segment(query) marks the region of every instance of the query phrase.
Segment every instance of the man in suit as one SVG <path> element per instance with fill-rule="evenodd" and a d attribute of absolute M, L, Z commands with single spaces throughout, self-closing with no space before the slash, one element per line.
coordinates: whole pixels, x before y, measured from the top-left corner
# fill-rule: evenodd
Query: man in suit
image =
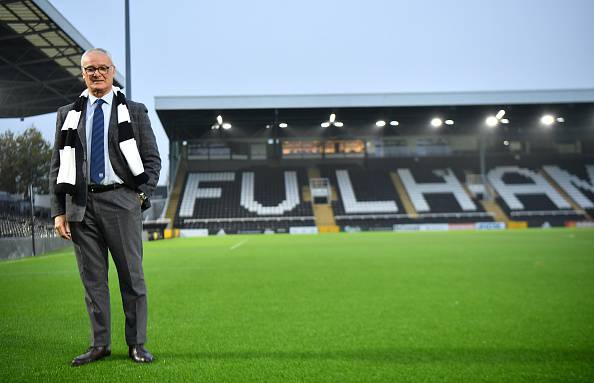
<path fill-rule="evenodd" d="M 112 85 L 116 69 L 109 54 L 105 49 L 95 48 L 85 52 L 81 59 L 82 75 L 88 89 L 77 102 L 58 109 L 55 141 L 50 173 L 51 208 L 56 230 L 60 236 L 73 242 L 78 266 L 85 292 L 85 301 L 91 324 L 91 345 L 87 352 L 74 358 L 71 365 L 78 366 L 101 359 L 111 354 L 110 302 L 108 283 L 108 249 L 111 254 L 117 270 L 125 317 L 125 335 L 129 350 L 129 357 L 136 362 L 144 363 L 153 361 L 153 355 L 145 348 L 147 321 L 147 298 L 142 264 L 141 209 L 147 206 L 148 200 L 158 181 L 161 164 L 154 134 L 144 105 L 128 100 Z M 64 173 L 75 178 L 70 192 L 63 192 L 59 184 L 64 181 Z M 67 161 L 67 153 L 76 153 L 72 158 L 77 172 L 63 170 Z M 140 183 L 133 169 L 144 167 L 144 182 Z M 122 147 L 122 135 L 131 136 L 132 147 Z M 139 161 L 136 165 L 132 165 L 130 149 Z M 72 123 L 70 114 L 79 118 L 78 124 Z M 63 147 L 65 141 L 74 142 L 70 147 Z M 125 134 L 121 125 L 127 128 Z M 71 130 L 65 129 L 70 124 Z"/>

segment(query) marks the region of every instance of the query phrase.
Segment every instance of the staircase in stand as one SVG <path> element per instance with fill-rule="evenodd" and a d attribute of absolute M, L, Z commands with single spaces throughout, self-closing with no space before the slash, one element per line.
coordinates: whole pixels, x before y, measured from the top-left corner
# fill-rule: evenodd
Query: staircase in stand
<path fill-rule="evenodd" d="M 507 225 L 510 220 L 508 216 L 494 200 L 481 200 L 480 202 L 484 209 L 488 212 L 492 213 L 495 220 L 499 222 L 503 222 Z"/>
<path fill-rule="evenodd" d="M 310 186 L 308 191 L 303 191 L 302 193 L 305 202 L 307 196 L 311 202 L 317 228 L 319 233 L 336 233 L 340 231 L 339 227 L 336 223 L 331 203 L 337 199 L 337 194 L 335 189 L 329 185 L 329 180 L 322 178 L 319 169 L 312 167 L 308 169 L 308 177 Z M 320 196 L 318 193 L 325 190 L 324 197 L 325 201 L 322 203 L 316 203 L 316 202 L 312 195 Z M 325 184 L 325 187 L 320 187 L 316 195 L 316 190 L 312 190 L 311 186 L 316 184 Z"/>
<path fill-rule="evenodd" d="M 172 229 L 174 224 L 175 217 L 179 203 L 179 201 L 186 178 L 187 172 L 187 166 L 185 162 L 183 162 L 179 165 L 175 179 L 175 183 L 169 195 L 165 214 L 165 218 L 169 218 L 170 222 L 167 229 Z"/>
<path fill-rule="evenodd" d="M 390 172 L 390 177 L 395 188 L 399 196 L 399 197 L 403 204 L 404 209 L 410 218 L 418 218 L 418 214 L 398 174 L 394 172 Z"/>
<path fill-rule="evenodd" d="M 325 204 L 312 204 L 316 225 L 319 233 L 336 233 L 340 231 L 339 226 L 336 224 L 333 211 L 331 205 Z"/>

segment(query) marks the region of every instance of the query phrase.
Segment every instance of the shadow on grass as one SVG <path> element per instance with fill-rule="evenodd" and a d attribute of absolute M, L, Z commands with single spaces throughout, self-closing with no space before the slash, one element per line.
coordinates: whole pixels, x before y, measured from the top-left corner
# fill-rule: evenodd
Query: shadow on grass
<path fill-rule="evenodd" d="M 500 349 L 461 348 L 457 349 L 376 349 L 341 351 L 256 351 L 190 352 L 186 353 L 182 352 L 164 353 L 157 355 L 159 359 L 198 360 L 203 359 L 226 360 L 246 360 L 261 359 L 284 360 L 324 360 L 408 364 L 444 362 L 465 363 L 485 363 L 489 364 L 506 363 L 539 363 L 562 362 L 594 362 L 594 350 L 542 350 L 520 349 Z"/>

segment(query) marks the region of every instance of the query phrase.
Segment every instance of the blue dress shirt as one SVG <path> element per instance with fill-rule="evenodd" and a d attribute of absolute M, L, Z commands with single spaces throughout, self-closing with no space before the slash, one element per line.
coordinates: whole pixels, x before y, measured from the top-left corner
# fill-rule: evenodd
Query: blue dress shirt
<path fill-rule="evenodd" d="M 112 105 L 114 96 L 113 89 L 111 91 L 100 98 L 105 101 L 102 106 L 104 117 L 104 147 L 105 169 L 105 176 L 100 184 L 107 185 L 117 183 L 121 184 L 124 182 L 115 173 L 112 167 L 109 156 L 108 147 L 108 131 L 111 115 Z M 89 93 L 86 112 L 86 126 L 87 158 L 91 159 L 91 143 L 93 123 L 93 115 L 96 105 L 95 106 L 96 97 Z M 90 174 L 90 159 L 87 162 L 87 174 Z M 87 177 L 87 182 L 89 182 L 90 177 Z"/>

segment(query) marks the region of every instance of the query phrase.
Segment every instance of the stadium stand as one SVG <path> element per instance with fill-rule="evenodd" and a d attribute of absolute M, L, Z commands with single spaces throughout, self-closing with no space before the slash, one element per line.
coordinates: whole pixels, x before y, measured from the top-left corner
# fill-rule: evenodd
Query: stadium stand
<path fill-rule="evenodd" d="M 548 165 L 546 159 L 535 156 L 519 161 L 505 157 L 492 159 L 493 164 L 487 173 L 488 186 L 494 195 L 494 203 L 501 213 L 486 208 L 481 194 L 472 192 L 467 181 L 468 175 L 477 172 L 476 166 L 461 158 L 454 157 L 399 161 L 369 160 L 365 164 L 328 162 L 315 168 L 297 167 L 262 166 L 242 168 L 231 171 L 195 171 L 187 174 L 175 219 L 175 227 L 190 229 L 207 229 L 209 234 L 216 234 L 222 230 L 226 233 L 289 232 L 292 227 L 315 226 L 314 206 L 309 195 L 308 175 L 327 179 L 333 192 L 330 204 L 334 220 L 341 230 L 391 230 L 396 225 L 407 224 L 492 222 L 503 214 L 505 221 L 521 221 L 530 226 L 561 226 L 570 221 L 587 221 L 594 204 L 593 181 L 594 165 L 586 165 L 581 160 L 566 162 L 562 166 Z"/>
<path fill-rule="evenodd" d="M 373 230 L 441 230 L 472 228 L 519 228 L 531 226 L 591 226 L 594 207 L 594 171 L 587 167 L 594 163 L 594 132 L 592 128 L 592 93 L 573 90 L 561 92 L 482 92 L 415 95 L 403 94 L 273 95 L 242 97 L 234 96 L 156 97 L 155 108 L 170 142 L 170 193 L 163 216 L 172 222 L 171 228 L 207 228 L 209 233 L 233 224 L 235 230 L 260 231 L 315 225 L 318 232 Z M 194 177 L 214 177 L 222 181 L 195 180 Z M 221 127 L 221 121 L 227 121 L 227 128 Z"/>
<path fill-rule="evenodd" d="M 389 173 L 383 170 L 365 168 L 351 165 L 352 166 L 322 166 L 322 176 L 326 177 L 333 186 L 337 187 L 339 198 L 331 203 L 337 224 L 343 229 L 356 228 L 372 228 L 378 230 L 391 227 L 393 221 L 406 216 L 403 206 L 389 177 Z"/>
<path fill-rule="evenodd" d="M 23 237 L 30 237 L 32 228 L 31 225 L 31 214 L 23 204 L 12 201 L 0 201 L 0 237 L 4 238 Z M 35 233 L 37 238 L 52 238 L 56 236 L 49 215 L 49 209 L 36 208 L 35 215 Z"/>
<path fill-rule="evenodd" d="M 475 204 L 450 169 L 433 169 L 417 164 L 408 168 L 395 168 L 389 165 L 381 170 L 351 168 L 347 171 L 327 168 L 326 173 L 333 182 L 337 182 L 342 198 L 334 204 L 337 221 L 343 229 L 383 230 L 390 229 L 397 224 L 420 223 L 438 223 L 451 222 L 460 223 L 480 221 L 493 221 L 491 215 Z M 357 204 L 363 204 L 361 209 L 348 208 L 353 204 L 350 188 L 341 185 L 340 177 L 353 180 L 358 200 Z M 404 186 L 404 196 L 390 180 L 396 173 Z M 412 202 L 413 211 L 406 211 L 403 205 L 406 198 Z M 336 178 L 332 176 L 332 169 L 336 174 Z"/>
<path fill-rule="evenodd" d="M 176 227 L 192 229 L 208 229 L 209 233 L 216 234 L 222 230 L 226 233 L 241 233 L 270 231 L 279 232 L 289 232 L 291 226 L 315 226 L 311 205 L 302 200 L 300 190 L 308 184 L 304 170 L 257 167 L 251 167 L 239 171 L 227 172 L 190 172 L 187 176 L 176 219 Z"/>
<path fill-rule="evenodd" d="M 585 210 L 590 216 L 594 215 L 594 165 L 589 165 L 581 166 L 574 164 L 566 164 L 563 166 L 554 166 L 548 165 L 543 167 L 544 174 L 554 181 L 566 193 L 569 198 L 575 202 L 574 208 L 580 208 Z"/>
<path fill-rule="evenodd" d="M 536 170 L 517 166 L 500 166 L 490 170 L 487 175 L 490 183 L 498 194 L 496 201 L 512 220 L 528 221 L 529 226 L 541 226 L 545 225 L 562 226 L 567 221 L 573 221 L 586 219 L 584 212 L 574 209 L 566 198 Z"/>

